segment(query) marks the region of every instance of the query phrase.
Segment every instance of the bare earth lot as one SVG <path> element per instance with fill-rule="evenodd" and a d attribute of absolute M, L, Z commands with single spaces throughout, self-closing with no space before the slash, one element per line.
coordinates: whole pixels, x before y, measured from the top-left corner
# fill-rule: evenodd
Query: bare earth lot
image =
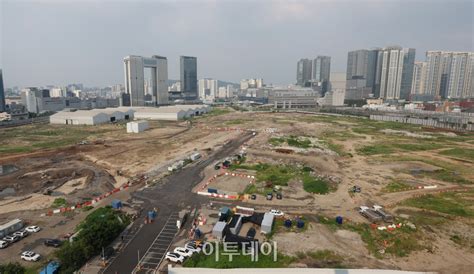
<path fill-rule="evenodd" d="M 30 247 L 46 255 L 52 251 L 42 246 L 40 239 L 71 231 L 86 215 L 84 211 L 72 215 L 62 214 L 51 217 L 39 217 L 51 208 L 56 197 L 65 198 L 68 204 L 74 204 L 91 198 L 119 186 L 135 176 L 152 171 L 158 179 L 166 174 L 166 167 L 196 150 L 205 155 L 216 147 L 238 136 L 241 132 L 222 128 L 255 130 L 258 134 L 243 146 L 247 154 L 244 163 L 235 171 L 257 176 L 256 200 L 244 199 L 239 203 L 262 210 L 273 208 L 282 209 L 289 217 L 306 216 L 308 228 L 303 231 L 287 231 L 280 226 L 273 236 L 284 254 L 294 257 L 306 252 L 330 250 L 342 256 L 344 266 L 430 271 L 446 273 L 469 273 L 474 267 L 474 166 L 472 134 L 433 131 L 407 125 L 379 123 L 360 118 L 291 113 L 233 112 L 225 114 L 204 116 L 190 122 L 153 122 L 151 129 L 141 134 L 127 135 L 123 125 L 107 125 L 95 127 L 69 127 L 69 132 L 52 125 L 38 125 L 0 130 L 7 138 L 0 140 L 0 165 L 15 165 L 19 170 L 0 177 L 0 194 L 0 219 L 2 223 L 17 217 L 46 228 L 41 234 L 28 237 L 8 249 L 0 250 L 0 256 L 14 260 L 23 248 Z M 413 224 L 417 229 L 404 228 L 393 232 L 380 231 L 368 228 L 370 223 L 356 211 L 357 206 L 379 204 L 396 217 L 396 222 Z M 284 199 L 267 201 L 263 195 L 268 189 L 265 184 L 282 178 L 268 179 L 266 172 L 255 167 L 259 164 L 274 168 L 288 167 L 288 181 L 280 187 Z M 249 180 L 245 178 L 222 176 L 208 186 L 230 194 L 240 194 L 249 190 Z M 311 193 L 303 180 L 322 177 L 330 186 L 324 194 Z M 203 183 L 223 170 L 216 171 L 211 165 L 205 169 Z M 345 222 L 343 226 L 337 227 L 332 220 L 341 215 Z M 361 186 L 361 193 L 353 193 L 349 191 L 354 185 Z M 129 196 L 125 191 L 121 196 L 125 201 Z M 88 141 L 80 146 L 79 141 Z M 422 186 L 437 186 L 429 189 Z M 44 194 L 49 189 L 51 195 Z"/>

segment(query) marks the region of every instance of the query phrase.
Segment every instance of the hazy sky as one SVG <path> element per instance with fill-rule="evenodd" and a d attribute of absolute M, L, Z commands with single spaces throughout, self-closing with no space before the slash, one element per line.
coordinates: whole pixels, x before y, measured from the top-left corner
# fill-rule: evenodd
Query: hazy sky
<path fill-rule="evenodd" d="M 168 57 L 170 79 L 179 79 L 179 55 L 189 55 L 198 57 L 198 76 L 237 82 L 242 78 L 261 77 L 268 83 L 282 84 L 295 82 L 296 63 L 299 58 L 320 55 L 332 56 L 332 71 L 345 71 L 347 52 L 354 49 L 397 44 L 406 47 L 417 48 L 417 60 L 424 60 L 425 50 L 437 50 L 474 51 L 473 23 L 474 9 L 473 0 L 428 1 L 411 0 L 333 1 L 174 1 L 45 1 L 0 0 L 1 46 L 0 62 L 6 86 L 29 86 L 53 84 L 60 85 L 79 82 L 89 86 L 96 85 L 100 86 L 123 83 L 123 57 L 130 54 L 148 56 L 156 54 Z"/>

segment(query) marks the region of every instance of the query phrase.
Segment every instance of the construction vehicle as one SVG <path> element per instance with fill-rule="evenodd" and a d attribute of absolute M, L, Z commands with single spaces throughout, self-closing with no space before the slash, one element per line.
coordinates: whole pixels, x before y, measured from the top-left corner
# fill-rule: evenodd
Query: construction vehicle
<path fill-rule="evenodd" d="M 366 217 L 369 221 L 374 222 L 378 222 L 382 220 L 382 217 L 372 209 L 366 206 L 360 206 L 359 208 L 359 212 L 362 216 Z"/>
<path fill-rule="evenodd" d="M 393 222 L 393 217 L 392 215 L 388 213 L 383 210 L 382 206 L 376 205 L 375 206 L 374 204 L 373 209 L 376 213 L 380 215 L 385 222 Z"/>

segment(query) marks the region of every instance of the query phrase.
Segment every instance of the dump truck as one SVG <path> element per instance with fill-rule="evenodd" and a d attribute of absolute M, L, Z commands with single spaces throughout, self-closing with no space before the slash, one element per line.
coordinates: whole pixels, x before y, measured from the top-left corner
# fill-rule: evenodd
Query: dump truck
<path fill-rule="evenodd" d="M 391 222 L 393 221 L 393 217 L 392 215 L 388 213 L 383 210 L 382 206 L 376 205 L 375 206 L 374 204 L 373 209 L 376 213 L 380 215 L 385 222 Z"/>
<path fill-rule="evenodd" d="M 362 216 L 366 217 L 369 221 L 374 222 L 378 222 L 382 220 L 382 218 L 380 215 L 370 208 L 366 206 L 360 206 L 359 208 L 359 212 Z"/>

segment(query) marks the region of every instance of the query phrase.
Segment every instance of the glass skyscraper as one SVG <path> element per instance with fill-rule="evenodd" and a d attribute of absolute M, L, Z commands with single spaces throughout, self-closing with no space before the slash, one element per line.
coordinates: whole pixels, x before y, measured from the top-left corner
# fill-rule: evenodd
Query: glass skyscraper
<path fill-rule="evenodd" d="M 197 58 L 188 56 L 180 56 L 180 72 L 181 90 L 184 94 L 185 97 L 194 99 L 198 99 L 198 93 L 197 70 Z"/>

